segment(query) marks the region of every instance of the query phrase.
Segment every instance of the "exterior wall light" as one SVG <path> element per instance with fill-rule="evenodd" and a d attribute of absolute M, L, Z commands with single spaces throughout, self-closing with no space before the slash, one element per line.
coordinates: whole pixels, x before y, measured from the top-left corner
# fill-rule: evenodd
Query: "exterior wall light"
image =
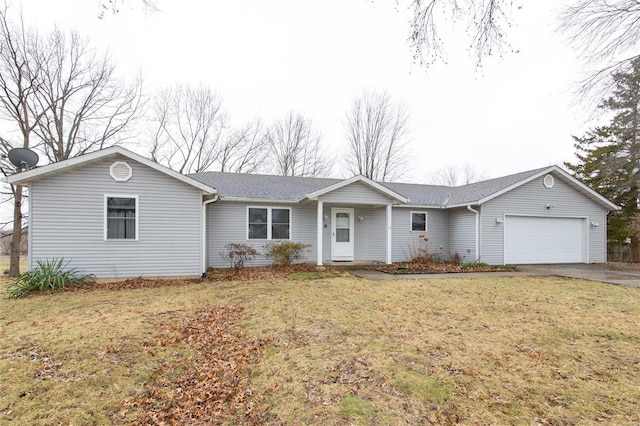
<path fill-rule="evenodd" d="M 500 217 L 498 217 L 495 219 L 495 223 L 498 224 L 502 224 L 504 223 L 504 219 Z"/>
<path fill-rule="evenodd" d="M 597 222 L 593 221 L 590 224 L 591 228 L 597 228 L 601 225 Z"/>
<path fill-rule="evenodd" d="M 358 218 L 358 219 L 360 223 L 364 222 L 365 219 L 361 214 Z"/>

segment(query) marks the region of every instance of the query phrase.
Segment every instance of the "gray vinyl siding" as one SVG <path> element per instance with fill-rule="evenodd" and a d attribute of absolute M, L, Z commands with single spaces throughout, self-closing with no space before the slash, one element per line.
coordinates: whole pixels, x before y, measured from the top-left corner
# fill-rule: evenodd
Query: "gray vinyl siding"
<path fill-rule="evenodd" d="M 449 256 L 448 224 L 449 220 L 447 211 L 443 209 L 427 209 L 399 207 L 393 209 L 392 248 L 392 261 L 395 262 L 411 260 L 413 248 L 423 248 L 426 246 L 430 253 L 437 253 L 444 258 Z M 423 232 L 411 231 L 411 212 L 427 212 L 427 232 Z M 424 234 L 429 239 L 426 242 L 419 236 Z"/>
<path fill-rule="evenodd" d="M 151 276 L 196 276 L 201 274 L 201 191 L 178 180 L 129 159 L 122 157 L 93 163 L 34 181 L 30 185 L 30 234 L 31 240 L 30 267 L 34 266 L 36 260 L 63 258 L 70 261 L 70 266 L 77 268 L 84 273 L 91 273 L 100 278 Z M 138 241 L 105 241 L 105 194 L 138 196 L 139 202 Z M 116 182 L 110 177 L 109 168 L 114 161 L 125 161 L 133 168 L 133 176 L 126 182 Z"/>
<path fill-rule="evenodd" d="M 475 214 L 464 207 L 448 210 L 449 218 L 449 226 L 448 230 L 449 244 L 449 249 L 451 253 L 458 253 L 462 258 L 464 262 L 472 262 L 476 260 L 475 219 Z M 476 205 L 475 210 L 481 210 Z"/>
<path fill-rule="evenodd" d="M 386 207 L 356 207 L 354 213 L 356 219 L 354 223 L 355 230 L 354 237 L 355 240 L 354 255 L 355 260 L 372 260 L 384 262 L 386 258 Z M 362 223 L 357 219 L 361 216 L 365 219 Z"/>
<path fill-rule="evenodd" d="M 347 204 L 350 206 L 361 204 L 389 204 L 392 200 L 383 194 L 373 189 L 369 186 L 361 182 L 356 182 L 335 190 L 327 194 L 320 196 L 319 200 L 328 203 L 336 203 Z"/>
<path fill-rule="evenodd" d="M 245 266 L 262 266 L 271 264 L 271 260 L 263 256 L 264 252 L 264 246 L 270 240 L 256 240 L 247 238 L 248 225 L 247 220 L 247 206 L 258 207 L 291 208 L 290 240 L 312 246 L 305 250 L 305 261 L 316 261 L 316 205 L 306 206 L 260 203 L 253 203 L 249 204 L 233 202 L 218 201 L 207 206 L 207 266 L 212 267 L 230 267 L 229 262 L 224 260 L 220 254 L 225 252 L 225 245 L 229 243 L 239 243 L 246 244 L 256 249 L 261 254 L 245 264 Z"/>
<path fill-rule="evenodd" d="M 502 264 L 504 260 L 504 224 L 496 224 L 496 219 L 511 214 L 544 217 L 575 217 L 586 218 L 587 226 L 588 250 L 588 263 L 601 263 L 606 261 L 606 210 L 584 194 L 565 182 L 560 175 L 554 173 L 555 183 L 552 188 L 543 187 L 543 177 L 538 178 L 489 201 L 482 206 L 481 215 L 481 239 L 482 243 L 481 260 L 491 264 Z M 587 225 L 593 221 L 601 224 L 596 229 Z M 546 205 L 554 206 L 547 210 Z"/>

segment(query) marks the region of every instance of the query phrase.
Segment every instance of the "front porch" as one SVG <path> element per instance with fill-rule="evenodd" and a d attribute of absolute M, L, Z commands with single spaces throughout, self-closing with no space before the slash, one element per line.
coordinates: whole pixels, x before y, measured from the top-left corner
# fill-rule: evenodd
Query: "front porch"
<path fill-rule="evenodd" d="M 383 186 L 362 176 L 357 176 L 307 195 L 305 202 L 316 203 L 316 265 L 345 266 L 346 263 L 363 262 L 392 263 L 392 245 L 393 205 L 408 203 L 407 199 Z M 366 259 L 377 259 L 372 261 Z"/>
<path fill-rule="evenodd" d="M 336 203 L 326 203 L 319 200 L 316 216 L 316 245 L 322 249 L 317 252 L 316 261 L 317 266 L 341 266 L 359 264 L 391 263 L 392 257 L 392 204 L 378 205 Z"/>

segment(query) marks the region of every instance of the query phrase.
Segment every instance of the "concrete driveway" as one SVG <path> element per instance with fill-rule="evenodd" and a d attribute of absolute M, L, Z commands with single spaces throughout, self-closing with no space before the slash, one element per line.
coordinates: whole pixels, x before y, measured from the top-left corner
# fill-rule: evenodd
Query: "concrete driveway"
<path fill-rule="evenodd" d="M 630 270 L 613 268 L 603 264 L 559 264 L 557 265 L 518 265 L 518 271 L 532 275 L 538 275 L 557 276 L 582 279 L 629 286 L 640 287 L 640 270 Z"/>
<path fill-rule="evenodd" d="M 516 271 L 510 272 L 468 273 L 458 274 L 454 273 L 446 274 L 417 274 L 399 275 L 387 274 L 379 271 L 363 270 L 355 270 L 349 271 L 354 275 L 362 278 L 374 280 L 432 279 L 445 278 L 467 278 L 487 276 L 505 277 L 506 276 L 557 276 L 581 279 L 628 286 L 640 287 L 640 270 L 631 270 L 615 269 L 603 264 L 557 264 L 553 265 L 518 265 Z"/>

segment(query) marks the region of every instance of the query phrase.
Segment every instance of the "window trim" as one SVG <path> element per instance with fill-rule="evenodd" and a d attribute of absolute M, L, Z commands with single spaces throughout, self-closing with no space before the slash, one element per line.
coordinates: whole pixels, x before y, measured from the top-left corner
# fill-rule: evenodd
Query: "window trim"
<path fill-rule="evenodd" d="M 410 219 L 409 228 L 410 232 L 417 233 L 423 233 L 427 232 L 428 226 L 428 212 L 426 211 L 419 211 L 414 210 L 410 211 Z M 425 218 L 424 225 L 425 223 L 425 229 L 423 230 L 414 230 L 413 227 L 413 215 L 414 213 L 419 214 L 424 214 Z"/>
<path fill-rule="evenodd" d="M 292 208 L 287 206 L 268 206 L 246 205 L 246 228 L 245 226 L 246 233 L 246 240 L 249 241 L 291 241 L 293 232 L 293 221 Z M 259 238 L 249 238 L 249 213 L 250 209 L 267 209 L 267 239 Z M 272 209 L 285 210 L 289 210 L 289 239 L 272 239 Z"/>
<path fill-rule="evenodd" d="M 139 195 L 121 194 L 104 194 L 104 221 L 103 228 L 104 236 L 104 241 L 118 241 L 122 242 L 139 241 L 139 231 L 140 227 L 139 214 Z M 135 199 L 135 238 L 108 238 L 108 198 L 130 198 Z"/>

